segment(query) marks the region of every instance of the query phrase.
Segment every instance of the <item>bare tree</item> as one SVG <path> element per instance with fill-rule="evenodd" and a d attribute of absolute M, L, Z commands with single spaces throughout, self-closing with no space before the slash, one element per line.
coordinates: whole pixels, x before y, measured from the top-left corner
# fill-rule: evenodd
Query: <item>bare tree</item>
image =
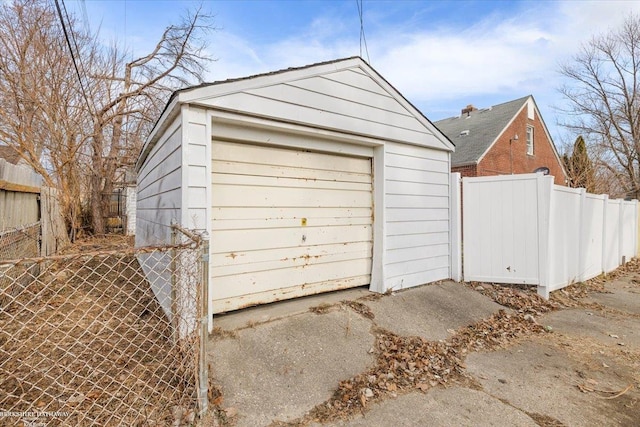
<path fill-rule="evenodd" d="M 568 79 L 568 83 L 561 88 L 561 92 L 569 102 L 568 120 L 563 124 L 576 133 L 584 136 L 591 146 L 591 152 L 597 154 L 596 166 L 606 169 L 607 178 L 613 178 L 622 193 L 635 197 L 640 197 L 640 19 L 636 14 L 626 19 L 620 27 L 605 34 L 594 37 L 582 47 L 571 63 L 561 66 L 560 72 Z"/>
<path fill-rule="evenodd" d="M 91 112 L 93 120 L 93 130 L 91 134 L 91 194 L 90 205 L 94 231 L 102 234 L 105 230 L 103 217 L 114 183 L 116 172 L 120 167 L 134 164 L 144 138 L 161 111 L 164 104 L 173 90 L 196 82 L 201 83 L 210 59 L 206 55 L 206 41 L 203 37 L 211 28 L 211 18 L 199 9 L 184 16 L 179 24 L 167 27 L 151 52 L 131 61 L 125 61 L 126 53 L 115 46 L 102 54 L 102 64 L 97 64 L 92 77 L 93 83 L 90 95 L 94 108 Z"/>
<path fill-rule="evenodd" d="M 105 48 L 96 35 L 83 31 L 74 19 L 44 0 L 14 0 L 0 4 L 0 142 L 12 146 L 44 179 L 47 185 L 60 189 L 67 222 L 72 233 L 81 228 L 81 218 L 90 218 L 90 226 L 95 233 L 105 233 L 104 213 L 120 169 L 134 164 L 143 142 L 172 91 L 186 85 L 200 82 L 209 61 L 205 51 L 206 41 L 203 36 L 210 30 L 211 17 L 198 10 L 188 12 L 178 24 L 167 27 L 151 52 L 132 60 L 126 60 L 132 56 L 116 44 Z M 76 73 L 69 46 L 79 65 Z M 66 34 L 61 25 L 61 15 Z"/>
<path fill-rule="evenodd" d="M 80 163 L 78 159 L 78 152 L 86 140 L 84 131 L 89 124 L 76 79 L 72 73 L 71 59 L 63 44 L 63 37 L 55 12 L 48 4 L 23 0 L 1 4 L 0 9 L 0 141 L 12 147 L 41 175 L 47 185 L 58 189 L 66 219 L 72 230 L 79 227 L 81 192 Z M 86 34 L 77 33 L 77 40 L 82 45 L 86 45 L 89 39 Z"/>

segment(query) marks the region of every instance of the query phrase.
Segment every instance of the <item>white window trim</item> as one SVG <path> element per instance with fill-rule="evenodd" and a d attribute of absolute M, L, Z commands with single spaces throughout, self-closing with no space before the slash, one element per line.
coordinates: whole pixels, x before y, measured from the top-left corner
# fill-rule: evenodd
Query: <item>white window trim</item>
<path fill-rule="evenodd" d="M 527 155 L 534 155 L 534 127 L 529 125 L 527 125 L 526 140 L 526 150 Z"/>

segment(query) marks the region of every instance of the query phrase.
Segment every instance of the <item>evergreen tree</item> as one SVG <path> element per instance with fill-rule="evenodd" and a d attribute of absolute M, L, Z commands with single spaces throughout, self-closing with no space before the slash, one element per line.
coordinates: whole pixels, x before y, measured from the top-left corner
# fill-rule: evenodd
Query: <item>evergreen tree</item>
<path fill-rule="evenodd" d="M 562 157 L 569 176 L 570 186 L 576 188 L 584 188 L 589 192 L 595 192 L 595 177 L 593 165 L 587 151 L 586 144 L 582 136 L 578 136 L 574 144 L 572 153 L 569 159 L 566 155 Z"/>

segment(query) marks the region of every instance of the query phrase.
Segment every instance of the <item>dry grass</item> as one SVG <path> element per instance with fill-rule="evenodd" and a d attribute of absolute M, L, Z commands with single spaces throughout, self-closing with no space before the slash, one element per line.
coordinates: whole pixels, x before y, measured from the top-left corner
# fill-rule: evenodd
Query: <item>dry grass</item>
<path fill-rule="evenodd" d="M 47 420 L 47 425 L 162 425 L 175 423 L 177 418 L 188 424 L 193 419 L 195 406 L 194 350 L 199 344 L 191 340 L 183 341 L 179 347 L 171 344 L 171 327 L 150 288 L 134 255 L 112 253 L 107 255 L 96 255 L 40 262 L 40 273 L 0 314 L 0 409 L 15 411 L 69 412 L 69 417 Z M 92 243 L 80 243 L 66 251 L 70 254 L 81 254 L 98 250 L 106 240 L 110 240 L 109 248 L 130 244 L 121 239 L 92 239 Z"/>

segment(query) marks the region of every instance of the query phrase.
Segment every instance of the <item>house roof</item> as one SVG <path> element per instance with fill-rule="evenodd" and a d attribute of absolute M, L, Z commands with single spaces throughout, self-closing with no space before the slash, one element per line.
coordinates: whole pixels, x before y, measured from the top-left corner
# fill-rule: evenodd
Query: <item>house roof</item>
<path fill-rule="evenodd" d="M 4 145 L 0 145 L 0 157 L 10 163 L 16 165 L 19 163 L 22 158 L 16 149 L 10 146 Z"/>
<path fill-rule="evenodd" d="M 466 114 L 441 120 L 433 123 L 455 144 L 456 149 L 452 156 L 452 166 L 461 166 L 478 162 L 515 116 L 524 106 L 531 95 L 487 108 L 472 111 Z"/>
<path fill-rule="evenodd" d="M 279 93 L 288 96 L 278 89 L 297 90 L 301 87 L 295 85 L 299 82 L 335 74 L 347 70 L 356 71 L 361 83 L 366 80 L 367 87 L 357 87 L 358 83 L 354 83 L 355 87 L 363 93 L 373 93 L 382 94 L 390 102 L 396 103 L 392 109 L 401 110 L 400 115 L 407 116 L 402 120 L 414 122 L 408 125 L 413 141 L 401 140 L 405 142 L 449 151 L 453 151 L 454 145 L 441 131 L 375 70 L 360 57 L 345 58 L 260 74 L 199 85 L 179 90 L 173 93 L 164 110 L 147 139 L 137 163 L 138 170 L 151 150 L 165 130 L 180 113 L 180 105 L 187 104 L 219 110 L 227 110 L 248 115 L 255 115 L 314 127 L 341 130 L 339 122 L 305 122 L 297 112 L 314 107 L 309 104 L 315 102 L 310 98 L 326 90 L 331 91 L 333 98 L 339 100 L 355 88 L 350 85 L 344 85 L 337 90 L 338 85 L 325 84 L 308 98 L 297 98 L 298 104 L 290 103 L 289 115 L 284 115 L 280 112 L 266 110 L 256 111 L 257 105 L 251 101 L 258 99 L 271 99 Z M 333 115 L 332 107 L 323 106 L 316 109 L 321 113 L 316 115 L 319 119 Z M 361 133 L 366 136 L 377 136 L 374 126 L 370 126 Z M 420 139 L 420 133 L 428 134 L 430 138 Z M 394 141 L 387 135 L 383 135 L 379 138 Z M 398 134 L 403 126 L 397 126 Z M 364 100 L 364 108 L 369 107 Z M 374 109 L 379 106 L 369 106 Z"/>

